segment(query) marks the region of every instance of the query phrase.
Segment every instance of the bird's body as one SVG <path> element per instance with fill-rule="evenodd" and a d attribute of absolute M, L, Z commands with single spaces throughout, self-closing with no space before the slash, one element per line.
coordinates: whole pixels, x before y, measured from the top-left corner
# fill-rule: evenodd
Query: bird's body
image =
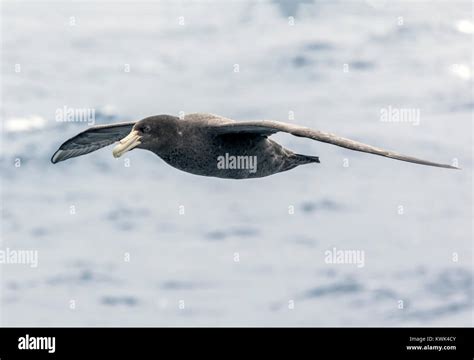
<path fill-rule="evenodd" d="M 258 134 L 247 133 L 225 134 L 215 134 L 208 131 L 209 127 L 227 124 L 234 121 L 223 117 L 200 114 L 190 114 L 182 120 L 175 118 L 167 118 L 169 133 L 176 135 L 166 139 L 162 145 L 149 150 L 155 153 L 167 163 L 176 168 L 196 175 L 211 176 L 223 178 L 241 179 L 262 177 L 288 170 L 305 163 L 314 162 L 313 158 L 295 154 L 272 140 Z"/>
<path fill-rule="evenodd" d="M 239 122 L 213 114 L 196 113 L 187 115 L 183 119 L 168 115 L 153 116 L 136 122 L 113 124 L 93 127 L 66 141 L 52 157 L 54 163 L 73 157 L 82 155 L 119 141 L 113 152 L 116 157 L 134 148 L 142 148 L 153 152 L 170 165 L 186 172 L 198 175 L 235 179 L 243 179 L 264 177 L 292 169 L 302 164 L 319 163 L 319 157 L 297 154 L 268 138 L 272 134 L 281 131 L 295 135 L 333 144 L 357 151 L 361 151 L 405 161 L 426 165 L 450 168 L 455 167 L 422 160 L 377 148 L 331 134 L 318 131 L 295 125 L 272 121 L 257 121 Z"/>

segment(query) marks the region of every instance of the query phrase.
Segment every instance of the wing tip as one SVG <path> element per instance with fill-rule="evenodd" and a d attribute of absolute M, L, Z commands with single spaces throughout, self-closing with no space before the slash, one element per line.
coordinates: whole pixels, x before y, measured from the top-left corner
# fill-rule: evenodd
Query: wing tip
<path fill-rule="evenodd" d="M 459 170 L 463 170 L 459 167 L 455 166 L 446 164 L 432 163 L 421 163 L 422 165 L 426 165 L 441 168 L 450 169 Z"/>
<path fill-rule="evenodd" d="M 62 151 L 63 150 L 58 149 L 52 156 L 50 160 L 52 164 L 55 164 L 61 161 L 63 160 L 59 159 L 60 155 Z"/>
<path fill-rule="evenodd" d="M 430 165 L 433 166 L 442 168 L 458 170 L 462 170 L 462 168 L 456 166 L 444 164 L 438 164 L 434 165 Z"/>
<path fill-rule="evenodd" d="M 437 167 L 445 168 L 450 169 L 458 170 L 462 170 L 462 168 L 452 165 L 444 164 L 436 164 Z"/>

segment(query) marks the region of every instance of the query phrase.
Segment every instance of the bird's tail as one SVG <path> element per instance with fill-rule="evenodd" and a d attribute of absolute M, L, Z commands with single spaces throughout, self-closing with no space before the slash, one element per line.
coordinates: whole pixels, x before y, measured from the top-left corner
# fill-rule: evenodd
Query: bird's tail
<path fill-rule="evenodd" d="M 302 164 L 315 163 L 320 163 L 319 158 L 320 157 L 314 156 L 305 155 L 299 154 L 295 154 L 292 156 L 296 161 L 297 159 L 298 164 Z"/>

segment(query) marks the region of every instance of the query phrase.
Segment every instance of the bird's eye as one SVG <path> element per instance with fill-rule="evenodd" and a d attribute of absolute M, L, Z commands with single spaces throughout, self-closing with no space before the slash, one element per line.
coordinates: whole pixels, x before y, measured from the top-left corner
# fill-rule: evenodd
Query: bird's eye
<path fill-rule="evenodd" d="M 149 133 L 151 131 L 151 127 L 147 125 L 146 125 L 142 127 L 142 132 L 145 133 Z"/>

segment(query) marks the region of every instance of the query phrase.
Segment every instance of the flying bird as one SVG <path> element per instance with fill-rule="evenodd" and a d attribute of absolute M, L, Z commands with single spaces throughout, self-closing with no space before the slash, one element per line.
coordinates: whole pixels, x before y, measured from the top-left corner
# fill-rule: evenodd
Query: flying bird
<path fill-rule="evenodd" d="M 259 178 L 290 170 L 300 165 L 319 162 L 319 157 L 297 154 L 269 138 L 273 133 L 284 132 L 293 135 L 331 144 L 349 149 L 422 165 L 453 169 L 459 169 L 454 166 L 427 161 L 375 147 L 332 134 L 292 124 L 270 120 L 248 121 L 237 121 L 216 115 L 204 113 L 192 113 L 181 118 L 169 115 L 151 116 L 135 122 L 128 122 L 94 126 L 89 128 L 63 143 L 51 158 L 52 163 L 56 163 L 92 152 L 117 142 L 112 155 L 117 158 L 134 148 L 152 151 L 170 165 L 185 172 L 205 176 L 235 179 Z"/>

